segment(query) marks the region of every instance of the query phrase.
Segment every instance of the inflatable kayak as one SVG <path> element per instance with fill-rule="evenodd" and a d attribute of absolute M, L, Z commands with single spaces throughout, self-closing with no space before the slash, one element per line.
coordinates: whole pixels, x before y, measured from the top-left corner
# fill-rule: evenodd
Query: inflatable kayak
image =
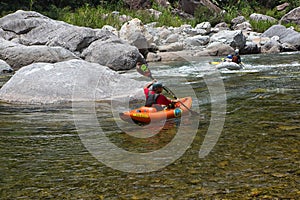
<path fill-rule="evenodd" d="M 219 69 L 224 69 L 235 70 L 239 70 L 243 68 L 243 64 L 238 64 L 234 62 L 210 62 L 210 64 L 212 64 L 216 65 L 216 68 Z"/>
<path fill-rule="evenodd" d="M 190 97 L 184 97 L 186 98 L 181 98 L 180 101 L 175 104 L 175 108 L 158 111 L 155 107 L 147 107 L 143 106 L 139 108 L 129 111 L 121 113 L 119 113 L 121 119 L 128 122 L 132 122 L 132 121 L 136 122 L 145 123 L 149 123 L 153 121 L 159 121 L 168 119 L 173 118 L 178 118 L 185 114 L 188 114 L 190 109 L 192 105 L 192 98 Z"/>

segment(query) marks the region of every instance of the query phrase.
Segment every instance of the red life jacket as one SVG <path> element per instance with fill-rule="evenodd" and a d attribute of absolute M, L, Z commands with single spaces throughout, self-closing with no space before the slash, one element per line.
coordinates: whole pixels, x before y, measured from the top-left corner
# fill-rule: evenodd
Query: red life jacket
<path fill-rule="evenodd" d="M 238 58 L 235 54 L 232 59 L 232 62 L 238 63 Z"/>

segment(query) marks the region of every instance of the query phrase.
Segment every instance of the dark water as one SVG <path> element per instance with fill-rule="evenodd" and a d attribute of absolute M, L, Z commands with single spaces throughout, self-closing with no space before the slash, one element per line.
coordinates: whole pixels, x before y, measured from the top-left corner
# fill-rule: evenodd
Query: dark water
<path fill-rule="evenodd" d="M 195 106 L 199 105 L 201 117 L 199 122 L 192 116 L 179 120 L 172 120 L 161 126 L 145 127 L 143 131 L 159 131 L 155 136 L 147 138 L 134 138 L 118 127 L 120 120 L 111 113 L 110 103 L 98 101 L 95 105 L 95 112 L 103 130 L 111 142 L 128 151 L 141 153 L 155 151 L 167 145 L 175 136 L 181 127 L 187 132 L 197 124 L 196 136 L 185 153 L 169 165 L 153 172 L 143 173 L 132 173 L 120 171 L 109 167 L 98 160 L 88 151 L 77 131 L 80 125 L 74 123 L 74 105 L 68 104 L 53 106 L 31 106 L 0 103 L 0 199 L 7 199 L 298 199 L 300 195 L 300 104 L 300 54 L 262 55 L 242 56 L 246 68 L 240 71 L 221 71 L 220 76 L 223 81 L 227 99 L 227 107 L 224 126 L 215 146 L 207 156 L 199 158 L 199 153 L 211 121 L 213 107 L 205 76 L 213 71 L 207 63 L 212 58 L 204 58 L 198 62 L 156 64 L 151 67 L 154 77 L 161 80 L 180 96 L 188 95 L 188 91 L 180 89 L 185 85 L 191 86 L 197 97 Z M 131 71 L 124 75 L 140 80 L 146 80 L 135 72 Z M 10 77 L 1 77 L 1 82 L 5 82 Z M 138 106 L 142 102 L 137 102 L 131 106 Z M 91 127 L 86 123 L 86 131 Z M 141 131 L 133 128 L 132 132 Z"/>

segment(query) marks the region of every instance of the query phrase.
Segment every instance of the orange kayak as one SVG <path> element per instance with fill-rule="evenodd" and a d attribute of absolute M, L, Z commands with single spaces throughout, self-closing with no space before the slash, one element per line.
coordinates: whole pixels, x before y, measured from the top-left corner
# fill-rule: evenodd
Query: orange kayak
<path fill-rule="evenodd" d="M 147 107 L 143 106 L 139 108 L 130 111 L 124 112 L 119 114 L 121 119 L 125 121 L 131 122 L 131 121 L 143 123 L 149 123 L 152 121 L 157 121 L 164 120 L 172 118 L 178 118 L 185 114 L 189 113 L 188 109 L 190 109 L 192 105 L 192 98 L 190 97 L 184 97 L 186 98 L 181 98 L 180 101 L 175 104 L 175 108 L 162 110 L 163 111 L 159 111 L 154 107 Z"/>

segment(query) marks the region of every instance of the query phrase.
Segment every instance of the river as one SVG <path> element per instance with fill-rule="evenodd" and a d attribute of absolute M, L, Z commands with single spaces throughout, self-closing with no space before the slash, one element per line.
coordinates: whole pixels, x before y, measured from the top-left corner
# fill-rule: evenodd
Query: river
<path fill-rule="evenodd" d="M 160 149 L 169 144 L 177 135 L 189 133 L 194 134 L 192 140 L 174 160 L 170 161 L 166 158 L 163 162 L 168 162 L 149 172 L 127 171 L 121 169 L 126 160 L 111 166 L 101 159 L 103 155 L 113 153 L 114 149 L 102 149 L 101 155 L 93 154 L 93 147 L 85 145 L 83 134 L 90 131 L 90 126 L 77 119 L 81 103 L 74 108 L 74 104 L 70 104 L 35 106 L 0 103 L 1 124 L 0 129 L 0 199 L 7 199 L 298 199 L 300 194 L 300 52 L 265 55 L 246 55 L 242 56 L 245 67 L 241 71 L 215 70 L 208 63 L 213 58 L 202 58 L 198 61 L 184 62 L 154 63 L 150 66 L 153 76 L 164 83 L 180 97 L 189 95 L 192 91 L 195 96 L 192 109 L 201 113 L 200 117 L 187 116 L 180 120 L 170 120 L 161 126 L 141 127 L 144 132 L 158 131 L 154 136 L 146 138 L 135 138 L 126 133 L 140 131 L 140 127 L 126 130 L 118 126 L 126 126 L 111 111 L 111 105 L 107 102 L 97 102 L 93 104 L 97 120 L 100 124 L 101 130 L 108 138 L 108 142 L 128 151 L 135 152 L 140 155 Z M 199 156 L 209 131 L 215 122 L 220 122 L 219 132 L 213 139 L 210 150 L 203 156 Z M 123 75 L 139 80 L 148 80 L 132 69 Z M 226 98 L 224 110 L 214 110 L 220 101 L 219 95 Z M 8 80 L 10 76 L 1 76 L 1 85 Z M 220 116 L 225 119 L 213 118 L 218 111 Z M 137 106 L 142 102 L 133 102 L 131 107 Z M 143 164 L 148 163 L 151 167 L 151 161 L 145 159 Z M 227 93 L 213 93 L 219 89 Z M 173 148 L 182 151 L 181 146 Z M 188 135 L 179 140 L 185 140 Z"/>

